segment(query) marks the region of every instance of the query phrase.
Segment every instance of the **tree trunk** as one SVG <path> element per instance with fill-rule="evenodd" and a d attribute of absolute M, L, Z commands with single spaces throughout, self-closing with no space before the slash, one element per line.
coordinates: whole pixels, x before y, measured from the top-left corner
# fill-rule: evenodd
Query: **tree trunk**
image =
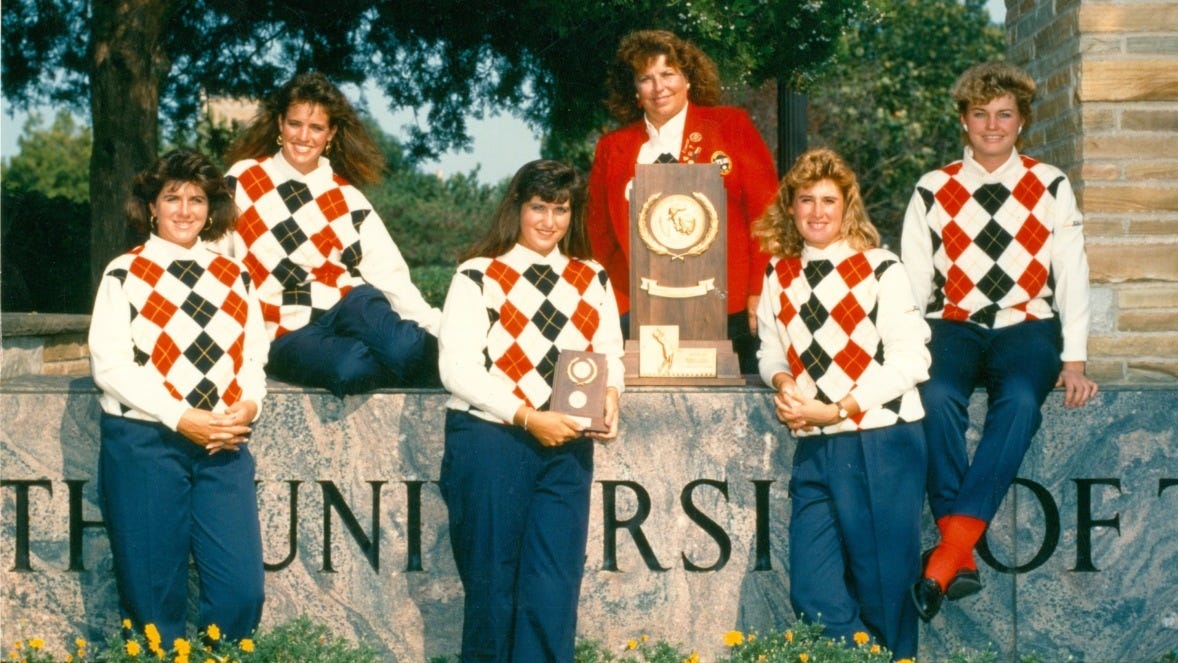
<path fill-rule="evenodd" d="M 124 204 L 134 174 L 146 167 L 157 157 L 159 128 L 158 114 L 161 83 L 170 66 L 164 46 L 164 31 L 173 0 L 93 0 L 91 8 L 90 86 L 93 146 L 90 167 L 91 235 L 91 289 L 95 290 L 107 263 L 132 246 L 136 238 L 127 226 Z"/>

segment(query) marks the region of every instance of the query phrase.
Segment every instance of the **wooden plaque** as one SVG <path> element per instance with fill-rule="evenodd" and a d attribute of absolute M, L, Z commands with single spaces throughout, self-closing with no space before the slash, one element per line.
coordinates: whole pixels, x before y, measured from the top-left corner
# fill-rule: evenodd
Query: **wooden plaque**
<path fill-rule="evenodd" d="M 550 400 L 549 409 L 578 419 L 586 432 L 608 432 L 609 428 L 604 422 L 604 411 L 608 372 L 607 357 L 601 353 L 583 351 L 561 350 L 553 378 L 553 390 Z"/>
<path fill-rule="evenodd" d="M 630 327 L 625 360 L 627 384 L 744 384 L 736 357 L 727 336 L 727 203 L 720 168 L 714 164 L 638 164 L 630 197 Z M 679 356 L 665 359 L 666 373 L 652 375 L 650 358 L 643 362 L 638 355 L 653 348 L 664 353 L 668 344 L 640 343 L 647 327 L 646 337 L 657 327 L 668 333 L 674 328 Z M 711 348 L 715 348 L 715 359 L 711 360 Z"/>

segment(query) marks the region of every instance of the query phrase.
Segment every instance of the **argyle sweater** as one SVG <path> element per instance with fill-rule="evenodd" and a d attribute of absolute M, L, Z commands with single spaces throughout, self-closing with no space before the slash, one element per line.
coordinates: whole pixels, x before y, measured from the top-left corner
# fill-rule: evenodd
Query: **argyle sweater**
<path fill-rule="evenodd" d="M 268 346 L 257 302 L 251 291 L 249 275 L 238 262 L 216 253 L 200 241 L 191 250 L 153 236 L 144 244 L 113 260 L 104 271 L 93 311 L 89 339 L 93 377 L 102 392 L 98 401 L 106 413 L 136 419 L 161 422 L 175 430 L 182 415 L 190 408 L 219 412 L 241 400 L 260 402 L 265 393 L 264 367 Z"/>
<path fill-rule="evenodd" d="M 470 412 L 490 421 L 510 423 L 521 405 L 546 410 L 551 393 L 555 365 L 561 349 L 598 351 L 608 357 L 607 384 L 622 392 L 624 371 L 622 366 L 623 342 L 613 291 L 604 269 L 595 261 L 570 259 L 555 249 L 545 257 L 518 244 L 498 258 L 475 258 L 462 263 L 454 276 L 445 303 L 439 340 L 439 366 L 442 383 L 452 395 L 446 407 Z"/>
<path fill-rule="evenodd" d="M 1013 151 L 1009 160 L 991 174 L 974 160 L 968 147 L 963 159 L 921 177 L 908 207 L 903 226 L 902 255 L 918 301 L 928 317 L 970 322 L 989 328 L 1003 328 L 1023 321 L 1049 319 L 1059 313 L 1064 341 L 1062 360 L 1085 361 L 1089 318 L 1088 268 L 1083 243 L 1082 220 L 1068 179 L 1059 169 Z"/>
<path fill-rule="evenodd" d="M 360 191 L 333 173 L 328 160 L 321 157 L 318 168 L 305 176 L 289 165 L 280 152 L 272 157 L 243 160 L 233 165 L 227 174 L 240 213 L 233 239 L 234 253 L 247 266 L 257 290 L 265 325 L 271 339 L 306 326 L 339 302 L 354 287 L 367 282 L 383 292 L 395 312 L 436 334 L 441 312 L 429 305 L 411 281 L 408 266 L 373 207 Z"/>
<path fill-rule="evenodd" d="M 759 365 L 762 378 L 772 387 L 772 377 L 782 371 L 792 376 L 802 394 L 826 403 L 835 403 L 850 393 L 863 411 L 836 424 L 811 431 L 794 431 L 799 436 L 836 433 L 875 428 L 922 419 L 924 411 L 915 385 L 927 379 L 930 356 L 926 347 L 930 331 L 914 302 L 906 272 L 893 253 L 879 248 L 859 253 L 840 240 L 821 250 L 806 246 L 800 257 L 773 259 L 767 269 L 758 311 Z"/>

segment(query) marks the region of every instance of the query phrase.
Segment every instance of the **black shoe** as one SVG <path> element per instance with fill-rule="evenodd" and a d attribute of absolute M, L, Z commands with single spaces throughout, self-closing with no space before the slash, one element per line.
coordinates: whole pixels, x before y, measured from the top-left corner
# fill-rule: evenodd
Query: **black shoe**
<path fill-rule="evenodd" d="M 979 592 L 983 587 L 977 570 L 959 569 L 950 582 L 944 593 L 946 599 L 953 601 L 968 597 Z"/>
<path fill-rule="evenodd" d="M 923 578 L 911 588 L 911 595 L 919 616 L 926 624 L 938 613 L 944 597 L 943 593 L 935 580 L 928 578 Z"/>
<path fill-rule="evenodd" d="M 978 571 L 974 569 L 963 569 L 958 569 L 944 592 L 944 598 L 948 600 L 953 601 L 968 597 L 979 592 L 983 588 Z M 922 569 L 926 569 L 930 558 L 935 548 L 923 552 L 921 558 Z"/>

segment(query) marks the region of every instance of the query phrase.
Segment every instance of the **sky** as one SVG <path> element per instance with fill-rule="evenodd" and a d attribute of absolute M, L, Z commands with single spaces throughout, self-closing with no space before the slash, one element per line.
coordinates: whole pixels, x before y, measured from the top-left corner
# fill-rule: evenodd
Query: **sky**
<path fill-rule="evenodd" d="M 468 128 L 474 142 L 470 152 L 447 152 L 435 160 L 422 164 L 421 171 L 446 176 L 458 173 L 466 173 L 479 166 L 479 181 L 490 184 L 509 177 L 523 164 L 539 157 L 539 138 L 520 120 L 509 115 L 497 115 L 481 120 L 468 120 Z M 394 136 L 404 135 L 403 126 L 414 121 L 412 111 L 404 110 L 393 113 L 388 110 L 378 92 L 372 87 L 367 92 L 369 106 L 384 131 Z M 12 116 L 8 102 L 3 101 L 0 107 L 0 157 L 7 158 L 17 152 L 17 141 L 27 117 L 23 112 Z M 1000 23 L 1005 19 L 1005 0 L 987 0 L 987 7 L 993 20 Z M 51 109 L 42 110 L 44 117 L 44 125 L 48 125 L 54 116 Z"/>

